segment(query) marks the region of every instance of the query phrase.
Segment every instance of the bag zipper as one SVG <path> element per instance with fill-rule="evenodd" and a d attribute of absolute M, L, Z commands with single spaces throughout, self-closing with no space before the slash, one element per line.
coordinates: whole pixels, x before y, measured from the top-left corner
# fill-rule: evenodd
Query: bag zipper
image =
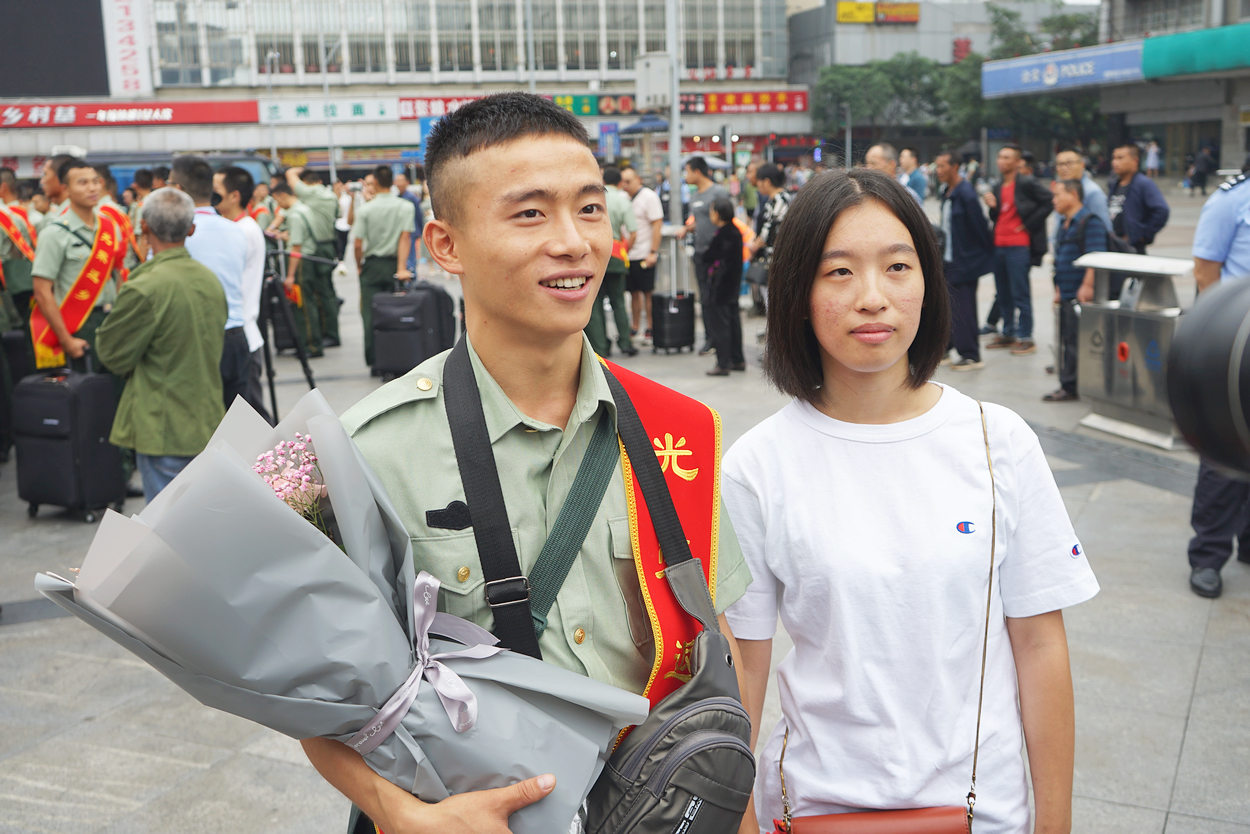
<path fill-rule="evenodd" d="M 701 700 L 681 710 L 663 722 L 651 736 L 650 740 L 631 755 L 620 772 L 622 777 L 630 781 L 637 780 L 647 757 L 671 730 L 674 726 L 696 713 L 717 709 L 733 713 L 750 721 L 744 707 L 735 699 L 725 695 Z"/>
<path fill-rule="evenodd" d="M 646 789 L 658 798 L 677 769 L 690 757 L 705 750 L 718 747 L 733 747 L 748 757 L 752 757 L 752 753 L 748 745 L 735 735 L 723 731 L 711 730 L 701 730 L 693 733 L 678 743 L 666 757 L 662 766 L 647 780 Z"/>

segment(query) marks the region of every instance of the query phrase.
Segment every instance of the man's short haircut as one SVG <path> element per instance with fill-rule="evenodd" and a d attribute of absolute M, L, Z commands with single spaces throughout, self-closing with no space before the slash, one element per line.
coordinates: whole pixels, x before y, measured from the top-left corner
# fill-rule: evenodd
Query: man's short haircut
<path fill-rule="evenodd" d="M 37 185 L 29 182 L 19 182 L 17 192 L 19 197 L 19 201 L 24 202 L 31 200 L 37 192 L 41 194 L 41 192 Z"/>
<path fill-rule="evenodd" d="M 194 202 L 191 196 L 172 187 L 164 187 L 154 191 L 145 199 L 142 220 L 146 222 L 152 234 L 159 240 L 166 243 L 180 243 L 185 239 L 194 222 L 195 212 Z"/>
<path fill-rule="evenodd" d="M 176 157 L 173 163 L 168 181 L 170 185 L 177 185 L 197 203 L 210 202 L 213 191 L 213 170 L 209 162 L 202 156 L 187 154 Z"/>
<path fill-rule="evenodd" d="M 603 177 L 605 185 L 617 186 L 621 181 L 622 173 L 620 169 L 615 166 L 606 166 L 603 170 Z"/>
<path fill-rule="evenodd" d="M 1081 179 L 1065 179 L 1059 181 L 1060 185 L 1068 192 L 1076 195 L 1078 199 L 1083 203 L 1084 199 L 1084 187 Z"/>
<path fill-rule="evenodd" d="M 778 165 L 774 163 L 766 163 L 759 166 L 756 170 L 755 177 L 757 182 L 762 179 L 767 180 L 775 187 L 780 188 L 785 185 L 785 174 L 783 169 Z"/>
<path fill-rule="evenodd" d="M 919 156 L 915 148 L 908 146 L 906 146 L 900 149 L 900 156 L 902 152 L 907 152 L 911 154 L 914 159 L 919 160 Z"/>
<path fill-rule="evenodd" d="M 1021 155 L 1022 162 L 1029 168 L 1034 168 L 1036 164 L 1036 157 L 1031 151 L 1024 151 Z"/>
<path fill-rule="evenodd" d="M 1009 150 L 1014 152 L 1019 157 L 1023 158 L 1023 151 L 1020 146 L 1014 143 L 1009 143 L 1002 146 L 1000 150 Z"/>
<path fill-rule="evenodd" d="M 719 218 L 728 223 L 732 223 L 735 213 L 733 202 L 728 197 L 718 197 L 713 202 L 710 208 L 715 211 Z"/>
<path fill-rule="evenodd" d="M 149 169 L 138 169 L 135 173 L 133 179 L 134 185 L 145 190 L 151 190 L 153 183 L 153 172 Z"/>
<path fill-rule="evenodd" d="M 435 216 L 452 223 L 457 222 L 460 200 L 463 194 L 462 178 L 448 179 L 444 174 L 449 163 L 466 158 L 477 152 L 527 137 L 550 135 L 563 136 L 585 147 L 591 140 L 581 121 L 569 111 L 540 96 L 521 92 L 510 92 L 491 95 L 472 102 L 441 118 L 433 128 L 426 142 L 424 166 Z"/>
<path fill-rule="evenodd" d="M 1134 142 L 1127 142 L 1116 146 L 1115 150 L 1123 149 L 1128 151 L 1134 159 L 1140 162 L 1141 150 Z"/>
<path fill-rule="evenodd" d="M 380 190 L 386 190 L 392 187 L 394 178 L 394 174 L 391 168 L 385 165 L 378 165 L 371 172 Z"/>
<path fill-rule="evenodd" d="M 709 177 L 709 167 L 705 159 L 701 156 L 693 156 L 685 162 L 685 166 L 705 177 Z"/>
<path fill-rule="evenodd" d="M 778 237 L 769 270 L 769 293 L 765 371 L 773 385 L 785 394 L 813 403 L 819 400 L 824 382 L 820 347 L 811 324 L 811 293 L 830 230 L 843 212 L 874 200 L 880 202 L 906 226 L 916 250 L 924 282 L 924 299 L 918 331 L 908 353 L 910 387 L 917 390 L 929 380 L 948 350 L 951 315 L 942 257 L 930 220 L 911 193 L 893 177 L 871 168 L 854 168 L 825 173 L 812 178 L 793 202 Z"/>
<path fill-rule="evenodd" d="M 80 169 L 89 169 L 96 173 L 96 169 L 83 159 L 72 157 L 68 157 L 56 167 L 56 175 L 59 182 L 63 185 L 67 184 L 67 178 L 71 170 Z"/>
<path fill-rule="evenodd" d="M 307 184 L 318 185 L 323 184 L 321 176 L 315 171 L 308 168 L 304 168 L 299 175 L 299 179 Z"/>
<path fill-rule="evenodd" d="M 294 193 L 289 184 L 284 182 L 279 182 L 270 186 L 270 196 L 283 195 L 289 195 L 293 196 Z"/>
<path fill-rule="evenodd" d="M 874 147 L 880 150 L 883 156 L 889 161 L 897 162 L 898 154 L 894 146 L 888 143 L 883 142 L 875 144 L 868 149 L 870 152 Z M 866 157 L 867 152 L 864 153 Z"/>
<path fill-rule="evenodd" d="M 7 186 L 12 193 L 17 196 L 19 190 L 18 185 L 18 181 L 14 170 L 7 167 L 0 167 L 0 184 Z"/>
<path fill-rule="evenodd" d="M 1070 145 L 1061 145 L 1058 149 L 1056 153 L 1056 158 L 1059 154 L 1068 152 L 1077 154 L 1079 156 L 1083 156 L 1074 146 Z"/>
<path fill-rule="evenodd" d="M 962 154 L 959 151 L 951 149 L 942 149 L 934 158 L 934 162 L 943 157 L 949 157 L 949 164 L 957 167 L 962 164 L 963 160 Z"/>
<path fill-rule="evenodd" d="M 223 175 L 223 186 L 226 194 L 238 191 L 240 196 L 240 206 L 246 206 L 251 200 L 255 185 L 252 175 L 246 169 L 236 166 L 224 166 L 216 172 Z"/>
<path fill-rule="evenodd" d="M 170 173 L 170 167 L 161 165 L 163 166 L 157 166 L 152 169 L 152 172 L 154 179 L 159 179 L 163 181 L 167 181 Z"/>
<path fill-rule="evenodd" d="M 46 163 L 57 178 L 63 185 L 64 181 L 60 175 L 61 166 L 67 161 L 77 159 L 73 155 L 67 154 L 57 154 L 48 159 Z"/>

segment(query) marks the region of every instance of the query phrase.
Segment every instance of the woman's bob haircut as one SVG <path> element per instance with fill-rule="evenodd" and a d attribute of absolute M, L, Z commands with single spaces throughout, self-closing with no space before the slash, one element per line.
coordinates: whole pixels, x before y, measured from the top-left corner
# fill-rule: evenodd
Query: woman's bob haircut
<path fill-rule="evenodd" d="M 780 228 L 768 272 L 767 337 L 764 365 L 769 380 L 783 393 L 811 403 L 819 401 L 824 378 L 820 348 L 811 324 L 811 293 L 829 232 L 842 213 L 873 199 L 883 204 L 901 221 L 911 235 L 924 279 L 924 301 L 918 330 L 908 353 L 910 387 L 917 390 L 929 380 L 949 349 L 950 303 L 943 271 L 943 258 L 931 223 L 912 193 L 890 176 L 864 167 L 821 174 L 810 180 L 790 206 Z"/>

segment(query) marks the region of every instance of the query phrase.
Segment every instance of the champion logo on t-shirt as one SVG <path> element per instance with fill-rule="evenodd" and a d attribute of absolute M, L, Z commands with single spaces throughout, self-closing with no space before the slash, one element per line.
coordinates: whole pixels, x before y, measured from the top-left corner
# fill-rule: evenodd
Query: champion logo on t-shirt
<path fill-rule="evenodd" d="M 956 526 L 957 531 L 963 534 L 972 534 L 975 530 L 974 523 L 970 521 L 960 521 Z"/>
<path fill-rule="evenodd" d="M 1078 558 L 1082 555 L 1082 551 L 1079 543 L 1073 546 L 1071 550 L 1071 556 L 1074 558 Z"/>

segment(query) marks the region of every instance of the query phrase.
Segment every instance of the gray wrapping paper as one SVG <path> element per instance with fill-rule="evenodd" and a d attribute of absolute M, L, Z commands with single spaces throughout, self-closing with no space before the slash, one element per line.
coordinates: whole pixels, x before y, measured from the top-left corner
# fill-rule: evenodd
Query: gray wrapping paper
<path fill-rule="evenodd" d="M 146 662 L 204 704 L 254 721 L 295 738 L 322 736 L 345 742 L 369 722 L 414 669 L 413 567 L 410 540 L 387 495 L 319 392 L 311 391 L 275 429 L 238 399 L 206 448 L 148 507 L 131 519 L 112 512 L 105 515 L 75 583 L 47 573 L 36 576 L 36 589 Z M 603 766 L 619 728 L 640 722 L 648 712 L 647 699 L 549 664 L 506 651 L 492 657 L 448 659 L 444 663 L 470 687 L 478 702 L 476 725 L 457 733 L 432 687 L 424 681 L 401 724 L 365 760 L 378 774 L 429 802 L 453 794 L 500 787 L 550 771 L 558 782 L 551 795 L 513 815 L 509 827 L 517 834 L 565 832 Z M 251 467 L 257 455 L 297 432 L 311 434 L 343 544 L 342 550 L 279 500 Z M 434 637 L 431 652 L 456 652 L 463 645 Z"/>

